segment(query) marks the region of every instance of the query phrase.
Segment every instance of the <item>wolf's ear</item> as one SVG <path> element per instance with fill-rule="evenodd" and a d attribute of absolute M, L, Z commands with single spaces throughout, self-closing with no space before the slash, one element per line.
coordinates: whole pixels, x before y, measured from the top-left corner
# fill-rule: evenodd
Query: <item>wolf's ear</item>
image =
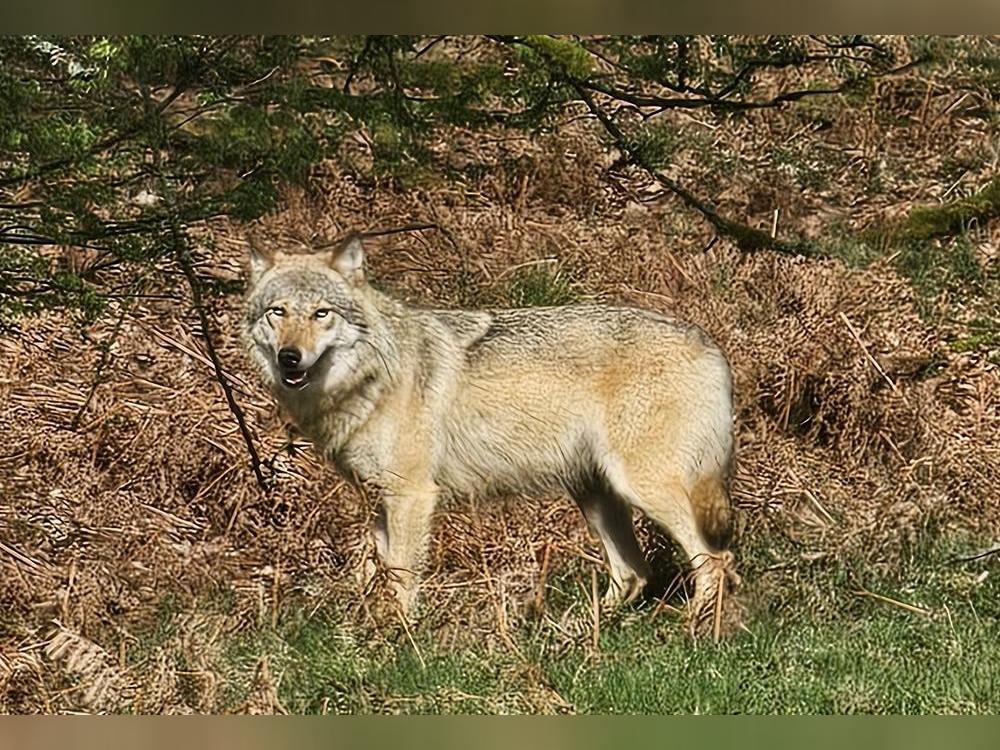
<path fill-rule="evenodd" d="M 251 283 L 255 283 L 274 263 L 274 253 L 263 251 L 254 245 L 250 245 L 250 271 Z"/>
<path fill-rule="evenodd" d="M 330 252 L 330 266 L 353 284 L 361 284 L 364 280 L 364 248 L 360 234 L 352 234 Z"/>

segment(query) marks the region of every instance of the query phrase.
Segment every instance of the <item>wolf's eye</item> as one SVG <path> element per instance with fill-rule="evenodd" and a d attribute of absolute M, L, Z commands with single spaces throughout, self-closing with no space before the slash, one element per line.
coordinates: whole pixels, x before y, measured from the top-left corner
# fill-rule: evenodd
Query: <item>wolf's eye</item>
<path fill-rule="evenodd" d="M 328 317 L 331 311 L 328 309 L 319 309 L 314 312 L 313 317 L 316 319 L 322 319 Z"/>
<path fill-rule="evenodd" d="M 268 313 L 279 317 L 284 316 L 285 312 L 284 308 L 279 306 L 280 307 L 272 307 L 268 309 Z"/>

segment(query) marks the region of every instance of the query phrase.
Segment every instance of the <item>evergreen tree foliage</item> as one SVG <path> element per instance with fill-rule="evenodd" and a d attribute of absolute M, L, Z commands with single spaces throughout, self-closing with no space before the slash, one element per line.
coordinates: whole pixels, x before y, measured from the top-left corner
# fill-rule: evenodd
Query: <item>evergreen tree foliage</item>
<path fill-rule="evenodd" d="M 569 109 L 591 114 L 601 126 L 593 132 L 621 153 L 620 163 L 650 174 L 693 209 L 750 250 L 777 242 L 716 213 L 706 200 L 663 175 L 675 145 L 671 130 L 654 116 L 673 107 L 735 113 L 779 105 L 811 95 L 850 91 L 891 70 L 895 62 L 885 48 L 865 37 L 725 37 L 719 36 L 525 37 L 132 37 L 0 37 L 0 323 L 8 324 L 25 313 L 54 308 L 95 316 L 110 298 L 132 295 L 144 280 L 176 264 L 190 272 L 187 232 L 216 216 L 246 222 L 275 209 L 283 183 L 307 184 L 318 163 L 339 157 L 344 139 L 360 133 L 371 148 L 370 178 L 435 167 L 430 143 L 456 129 L 483 134 L 497 130 L 546 131 Z M 756 84 L 761 71 L 818 67 L 832 83 L 820 89 L 789 89 L 775 96 L 762 96 Z M 79 265 L 38 253 L 45 245 L 86 249 L 89 261 Z M 111 287 L 103 271 L 122 270 Z"/>

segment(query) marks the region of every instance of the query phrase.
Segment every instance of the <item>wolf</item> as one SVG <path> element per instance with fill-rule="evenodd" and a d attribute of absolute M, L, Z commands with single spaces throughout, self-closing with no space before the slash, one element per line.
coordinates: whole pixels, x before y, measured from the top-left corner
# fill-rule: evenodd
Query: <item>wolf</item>
<path fill-rule="evenodd" d="M 725 355 L 700 328 L 644 309 L 588 304 L 520 309 L 454 310 L 417 308 L 378 290 L 368 282 L 362 237 L 355 234 L 331 248 L 307 253 L 250 249 L 250 276 L 244 322 L 244 340 L 260 376 L 305 436 L 352 482 L 377 490 L 380 500 L 374 526 L 376 554 L 391 575 L 393 592 L 404 612 L 410 612 L 416 600 L 421 563 L 428 547 L 432 517 L 440 497 L 564 491 L 574 499 L 602 544 L 611 579 L 602 602 L 607 608 L 632 601 L 642 593 L 651 571 L 634 534 L 633 510 L 647 515 L 678 543 L 695 571 L 690 613 L 697 620 L 717 606 L 733 557 L 727 550 L 733 526 L 729 488 L 733 457 L 732 375 Z"/>

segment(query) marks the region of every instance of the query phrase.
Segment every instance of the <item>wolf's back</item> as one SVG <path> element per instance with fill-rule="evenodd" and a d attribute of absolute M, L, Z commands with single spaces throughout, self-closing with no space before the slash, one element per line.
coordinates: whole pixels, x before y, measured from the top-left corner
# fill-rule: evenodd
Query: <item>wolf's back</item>
<path fill-rule="evenodd" d="M 495 424 L 527 404 L 540 420 L 526 420 L 519 434 L 528 435 L 541 454 L 560 428 L 553 423 L 565 422 L 568 414 L 602 414 L 594 429 L 607 431 L 608 449 L 624 457 L 656 451 L 665 473 L 683 484 L 706 541 L 719 550 L 728 542 L 731 524 L 728 484 L 732 458 L 732 387 L 729 363 L 715 342 L 698 327 L 643 310 L 585 305 L 556 308 L 501 309 L 472 313 L 449 312 L 451 325 L 461 330 L 468 371 L 476 381 L 473 400 L 479 410 L 487 394 L 502 394 L 510 400 L 491 412 Z"/>

